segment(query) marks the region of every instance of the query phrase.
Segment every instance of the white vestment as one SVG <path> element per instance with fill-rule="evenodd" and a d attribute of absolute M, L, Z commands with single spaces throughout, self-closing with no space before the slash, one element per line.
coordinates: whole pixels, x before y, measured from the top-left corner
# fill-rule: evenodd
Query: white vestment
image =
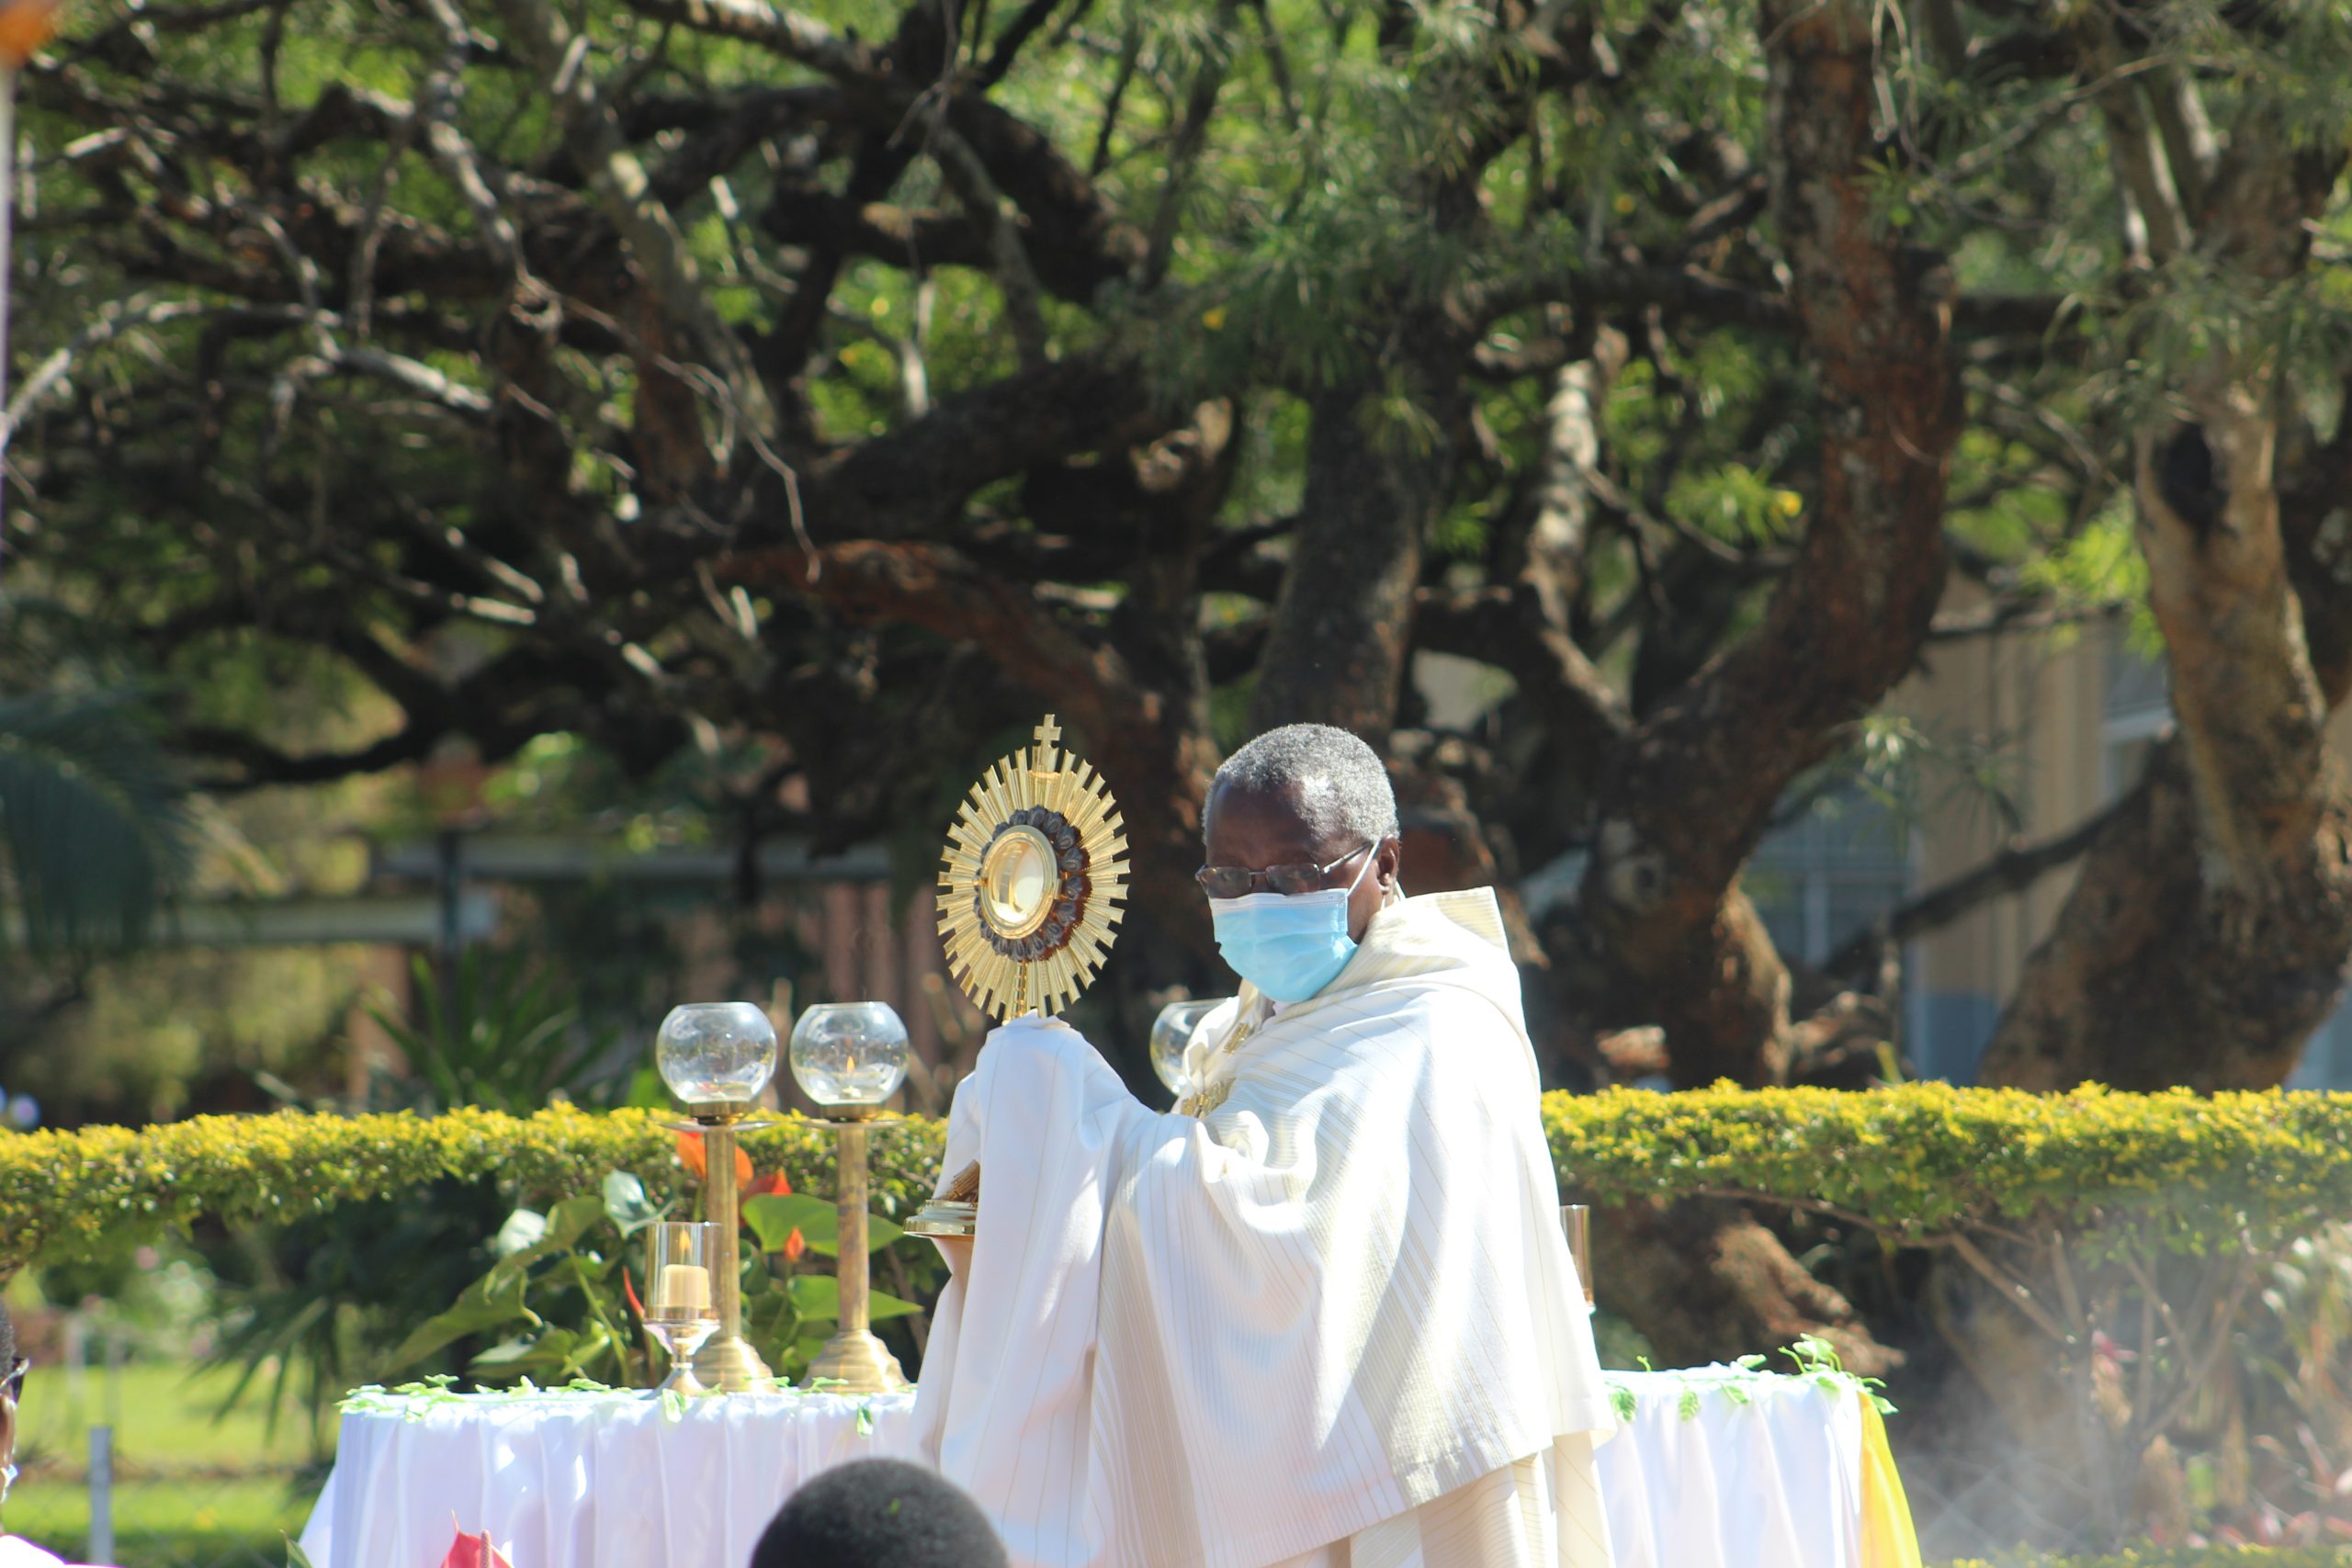
<path fill-rule="evenodd" d="M 982 1503 L 1022 1568 L 1259 1568 L 1298 1562 L 1338 1568 L 1604 1568 L 1610 1559 L 1590 1449 L 1616 1425 L 1558 1216 L 1556 1182 L 1540 1122 L 1537 1072 L 1493 895 L 1483 891 L 1409 899 L 1381 911 L 1342 974 L 1312 999 L 1272 1011 L 1251 989 L 1204 1024 L 1187 1061 L 1217 1104 L 1200 1118 L 1148 1111 L 1073 1029 L 1031 1018 L 997 1030 L 953 1103 L 944 1170 L 978 1157 L 985 1171 L 972 1260 L 943 1293 L 925 1355 L 915 1426 L 929 1458 Z"/>

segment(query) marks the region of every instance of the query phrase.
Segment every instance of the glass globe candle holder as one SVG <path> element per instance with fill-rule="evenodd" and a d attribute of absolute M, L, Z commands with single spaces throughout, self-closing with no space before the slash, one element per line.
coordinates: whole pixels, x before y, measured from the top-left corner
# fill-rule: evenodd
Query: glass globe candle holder
<path fill-rule="evenodd" d="M 773 1024 L 761 1008 L 747 1002 L 686 1004 L 673 1009 L 663 1021 L 657 1038 L 656 1066 L 672 1093 L 699 1120 L 707 1113 L 746 1112 L 773 1077 L 777 1061 L 777 1037 Z"/>
<path fill-rule="evenodd" d="M 777 1055 L 776 1032 L 763 1010 L 750 1002 L 684 1004 L 665 1017 L 657 1039 L 656 1065 L 663 1079 L 698 1125 L 704 1144 L 706 1221 L 715 1229 L 708 1264 L 719 1319 L 717 1330 L 692 1356 L 692 1374 L 704 1386 L 730 1393 L 772 1382 L 773 1373 L 741 1333 L 740 1215 L 735 1131 L 774 1076 Z"/>
<path fill-rule="evenodd" d="M 1225 998 L 1202 998 L 1173 1001 L 1162 1009 L 1152 1025 L 1149 1040 L 1149 1061 L 1157 1077 L 1170 1093 L 1181 1099 L 1191 1091 L 1185 1070 L 1185 1056 L 1192 1039 L 1209 1014 L 1224 1003 Z"/>
<path fill-rule="evenodd" d="M 837 1129 L 837 1272 L 839 1297 L 837 1330 L 810 1362 L 808 1383 L 853 1394 L 884 1393 L 908 1386 L 899 1364 L 871 1330 L 867 1211 L 869 1197 L 867 1125 L 905 1078 L 908 1043 L 907 1030 L 893 1010 L 879 1001 L 812 1006 L 793 1029 L 789 1058 L 795 1079 Z"/>
<path fill-rule="evenodd" d="M 888 1004 L 869 1001 L 813 1006 L 802 1014 L 792 1032 L 788 1056 L 792 1073 L 802 1090 L 834 1121 L 870 1119 L 900 1087 L 905 1076 L 910 1037 L 902 1021 Z"/>

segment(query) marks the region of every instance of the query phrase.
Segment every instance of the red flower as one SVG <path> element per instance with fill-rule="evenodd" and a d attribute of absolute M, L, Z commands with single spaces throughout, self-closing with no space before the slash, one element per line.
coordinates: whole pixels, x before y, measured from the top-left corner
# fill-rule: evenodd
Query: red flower
<path fill-rule="evenodd" d="M 469 1536 L 460 1529 L 440 1568 L 514 1568 L 508 1559 L 492 1546 L 486 1531 Z"/>

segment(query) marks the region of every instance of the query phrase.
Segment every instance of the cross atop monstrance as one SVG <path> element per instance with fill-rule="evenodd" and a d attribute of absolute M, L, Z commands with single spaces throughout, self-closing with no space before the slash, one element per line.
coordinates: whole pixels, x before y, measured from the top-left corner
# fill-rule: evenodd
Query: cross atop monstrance
<path fill-rule="evenodd" d="M 1087 763 L 1062 751 L 1057 717 L 1050 713 L 1033 731 L 1033 744 L 999 761 L 972 786 L 949 833 L 938 882 L 939 928 L 950 973 L 982 1011 L 1001 1021 L 1033 1012 L 1049 1015 L 1061 1011 L 1092 981 L 1114 941 L 1128 867 L 1118 810 L 1106 787 Z M 910 1228 L 920 1234 L 970 1234 L 970 1202 L 978 1186 L 978 1167 L 962 1173 Z"/>

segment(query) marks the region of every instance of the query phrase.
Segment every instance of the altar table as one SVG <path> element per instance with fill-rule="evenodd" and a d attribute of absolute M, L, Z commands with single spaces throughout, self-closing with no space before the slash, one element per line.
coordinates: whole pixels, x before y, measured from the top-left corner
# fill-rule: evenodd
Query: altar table
<path fill-rule="evenodd" d="M 668 1403 L 643 1393 L 559 1391 L 469 1395 L 434 1392 L 408 1395 L 366 1390 L 346 1402 L 336 1464 L 300 1543 L 314 1568 L 438 1568 L 457 1531 L 486 1531 L 516 1568 L 745 1568 L 757 1538 L 786 1495 L 819 1472 L 856 1458 L 901 1454 L 910 1443 L 912 1394 L 854 1398 L 787 1392 Z M 1599 1466 L 1619 1568 L 1917 1568 L 1917 1551 L 1875 1411 L 1860 1386 L 1837 1374 L 1778 1376 L 1733 1366 L 1679 1371 L 1608 1374 L 1624 1429 L 1599 1450 Z"/>

